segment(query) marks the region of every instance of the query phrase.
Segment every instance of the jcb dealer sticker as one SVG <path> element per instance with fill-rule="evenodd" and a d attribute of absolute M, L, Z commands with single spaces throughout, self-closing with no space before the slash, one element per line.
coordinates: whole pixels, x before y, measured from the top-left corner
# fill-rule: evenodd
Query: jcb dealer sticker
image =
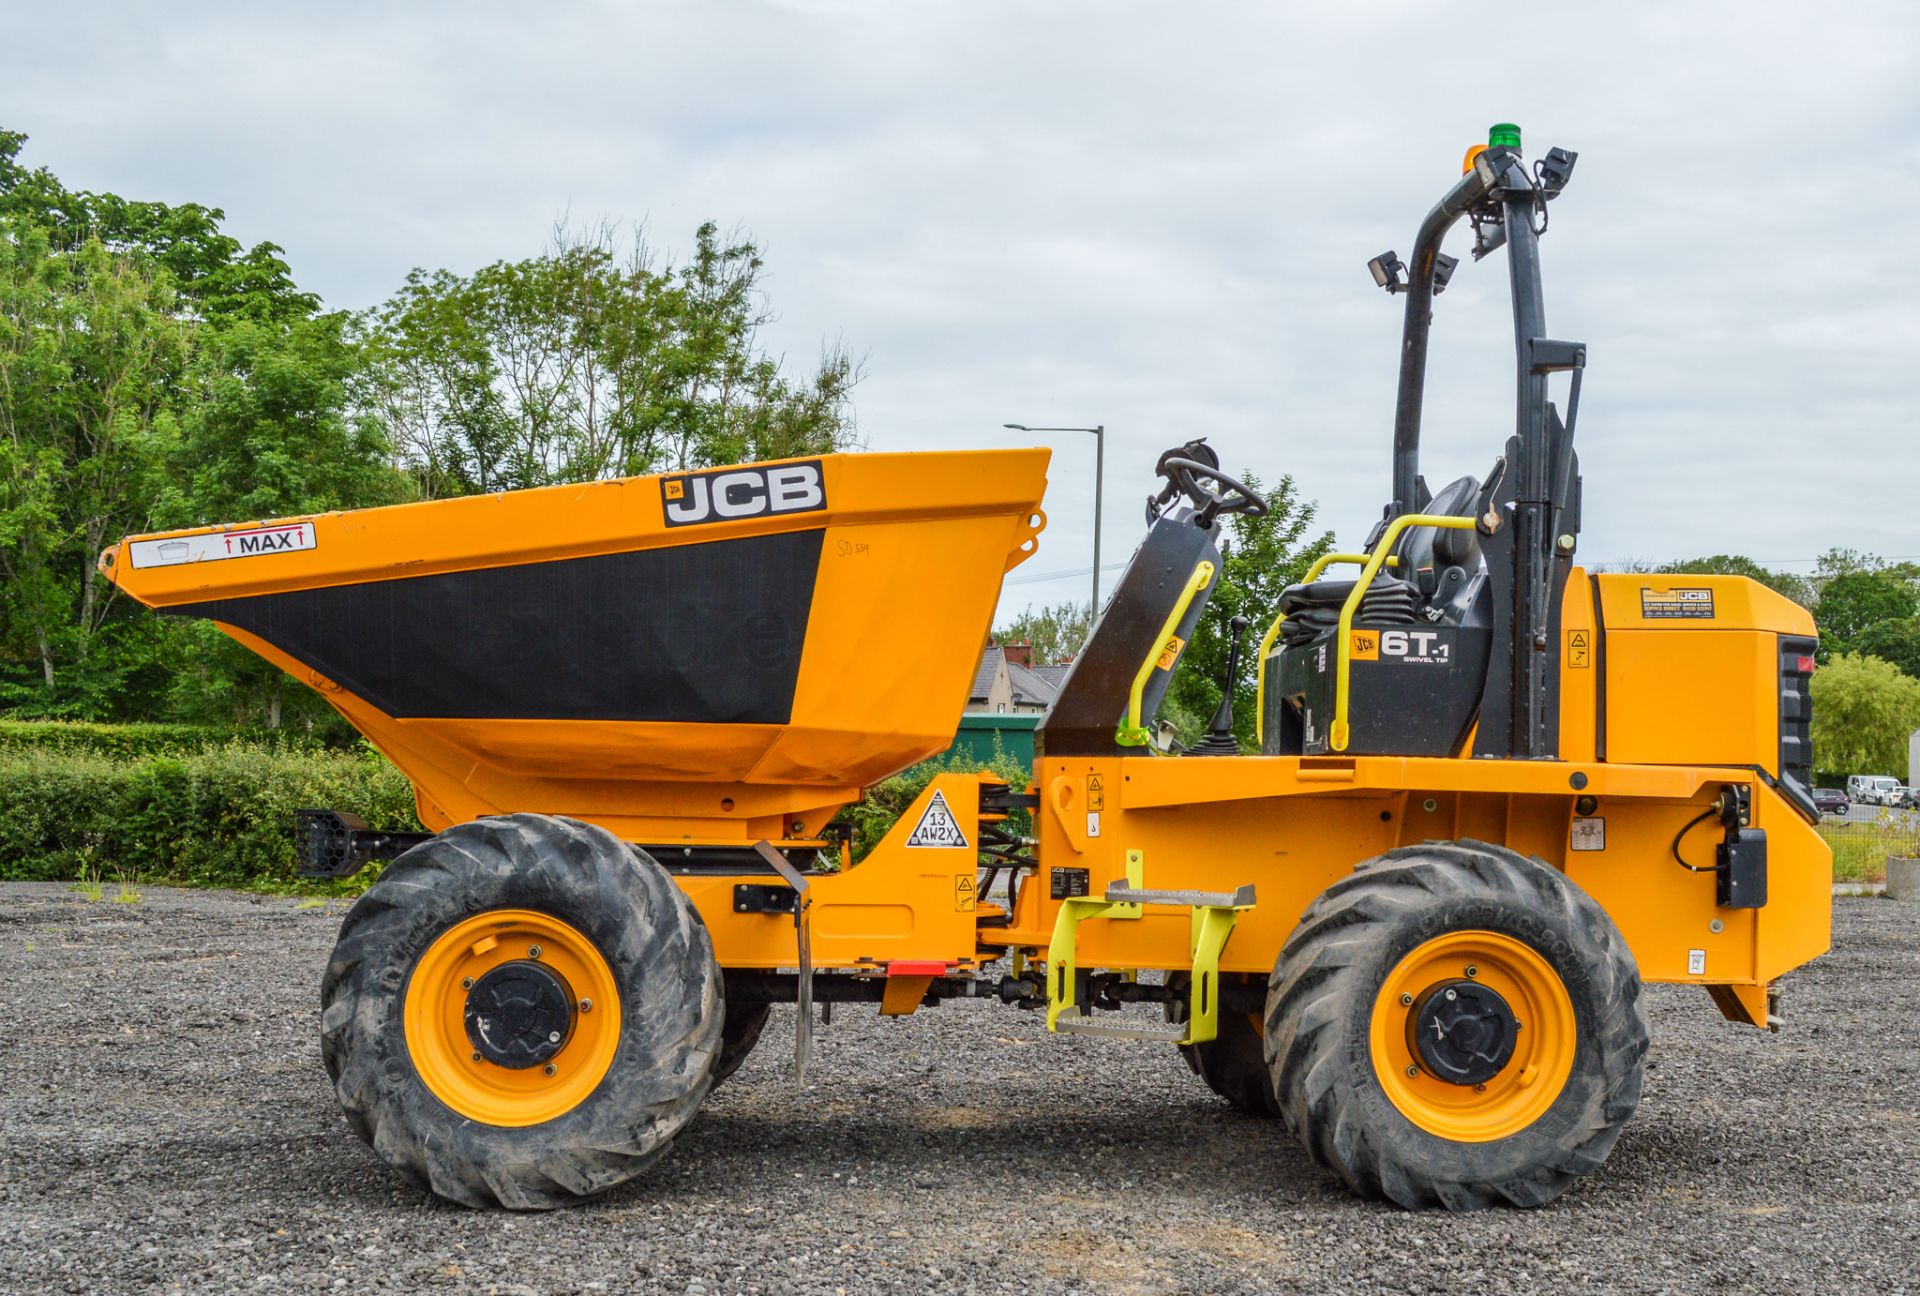
<path fill-rule="evenodd" d="M 1663 590 L 1644 586 L 1641 591 L 1642 615 L 1644 619 L 1713 619 L 1715 615 L 1713 593 L 1711 588 L 1677 588 Z"/>
<path fill-rule="evenodd" d="M 315 549 L 317 545 L 312 523 L 302 522 L 180 537 L 134 541 L 129 548 L 132 567 L 145 568 Z"/>
<path fill-rule="evenodd" d="M 1380 648 L 1380 638 L 1378 632 L 1367 630 L 1351 631 L 1349 646 L 1349 659 L 1356 661 L 1373 661 L 1378 660 Z"/>

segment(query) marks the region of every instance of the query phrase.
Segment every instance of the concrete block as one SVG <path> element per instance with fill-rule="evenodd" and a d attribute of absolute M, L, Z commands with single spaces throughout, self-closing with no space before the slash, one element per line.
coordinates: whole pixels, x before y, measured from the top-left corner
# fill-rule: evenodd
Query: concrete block
<path fill-rule="evenodd" d="M 1920 857 L 1888 857 L 1886 861 L 1886 895 L 1890 898 L 1920 903 Z"/>

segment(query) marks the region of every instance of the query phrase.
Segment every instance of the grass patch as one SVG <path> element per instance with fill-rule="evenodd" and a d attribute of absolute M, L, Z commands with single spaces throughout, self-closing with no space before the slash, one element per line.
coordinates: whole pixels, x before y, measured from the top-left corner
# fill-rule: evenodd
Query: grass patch
<path fill-rule="evenodd" d="M 1920 823 L 1903 814 L 1897 815 L 1883 812 L 1875 821 L 1864 823 L 1823 821 L 1819 826 L 1820 834 L 1833 852 L 1833 871 L 1835 882 L 1882 882 L 1885 876 L 1885 862 L 1888 857 L 1920 854 Z"/>

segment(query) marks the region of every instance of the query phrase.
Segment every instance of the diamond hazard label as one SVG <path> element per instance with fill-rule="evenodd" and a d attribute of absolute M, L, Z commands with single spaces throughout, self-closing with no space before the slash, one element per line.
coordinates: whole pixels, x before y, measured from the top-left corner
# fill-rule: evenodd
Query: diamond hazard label
<path fill-rule="evenodd" d="M 969 844 L 965 838 L 941 791 L 936 791 L 905 844 L 909 847 L 934 848 L 968 848 Z"/>

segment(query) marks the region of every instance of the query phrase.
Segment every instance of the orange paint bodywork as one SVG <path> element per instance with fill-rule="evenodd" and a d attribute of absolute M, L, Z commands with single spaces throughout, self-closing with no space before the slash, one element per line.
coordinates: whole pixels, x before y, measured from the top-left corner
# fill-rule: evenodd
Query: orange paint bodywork
<path fill-rule="evenodd" d="M 634 478 L 289 519 L 311 523 L 315 544 L 307 550 L 216 561 L 133 567 L 133 536 L 101 555 L 101 570 L 136 599 L 155 607 L 817 529 L 825 533 L 790 721 L 783 725 L 392 717 L 251 633 L 222 625 L 235 639 L 317 690 L 415 782 L 421 821 L 434 831 L 486 815 L 533 809 L 597 823 L 630 841 L 732 845 L 808 838 L 866 785 L 945 748 L 952 740 L 1005 573 L 1037 547 L 1048 451 L 836 455 L 820 458 L 827 508 L 678 528 L 667 526 L 659 478 Z M 540 626 L 556 659 L 569 653 L 570 626 Z M 168 533 L 169 538 L 216 534 L 259 523 Z"/>

